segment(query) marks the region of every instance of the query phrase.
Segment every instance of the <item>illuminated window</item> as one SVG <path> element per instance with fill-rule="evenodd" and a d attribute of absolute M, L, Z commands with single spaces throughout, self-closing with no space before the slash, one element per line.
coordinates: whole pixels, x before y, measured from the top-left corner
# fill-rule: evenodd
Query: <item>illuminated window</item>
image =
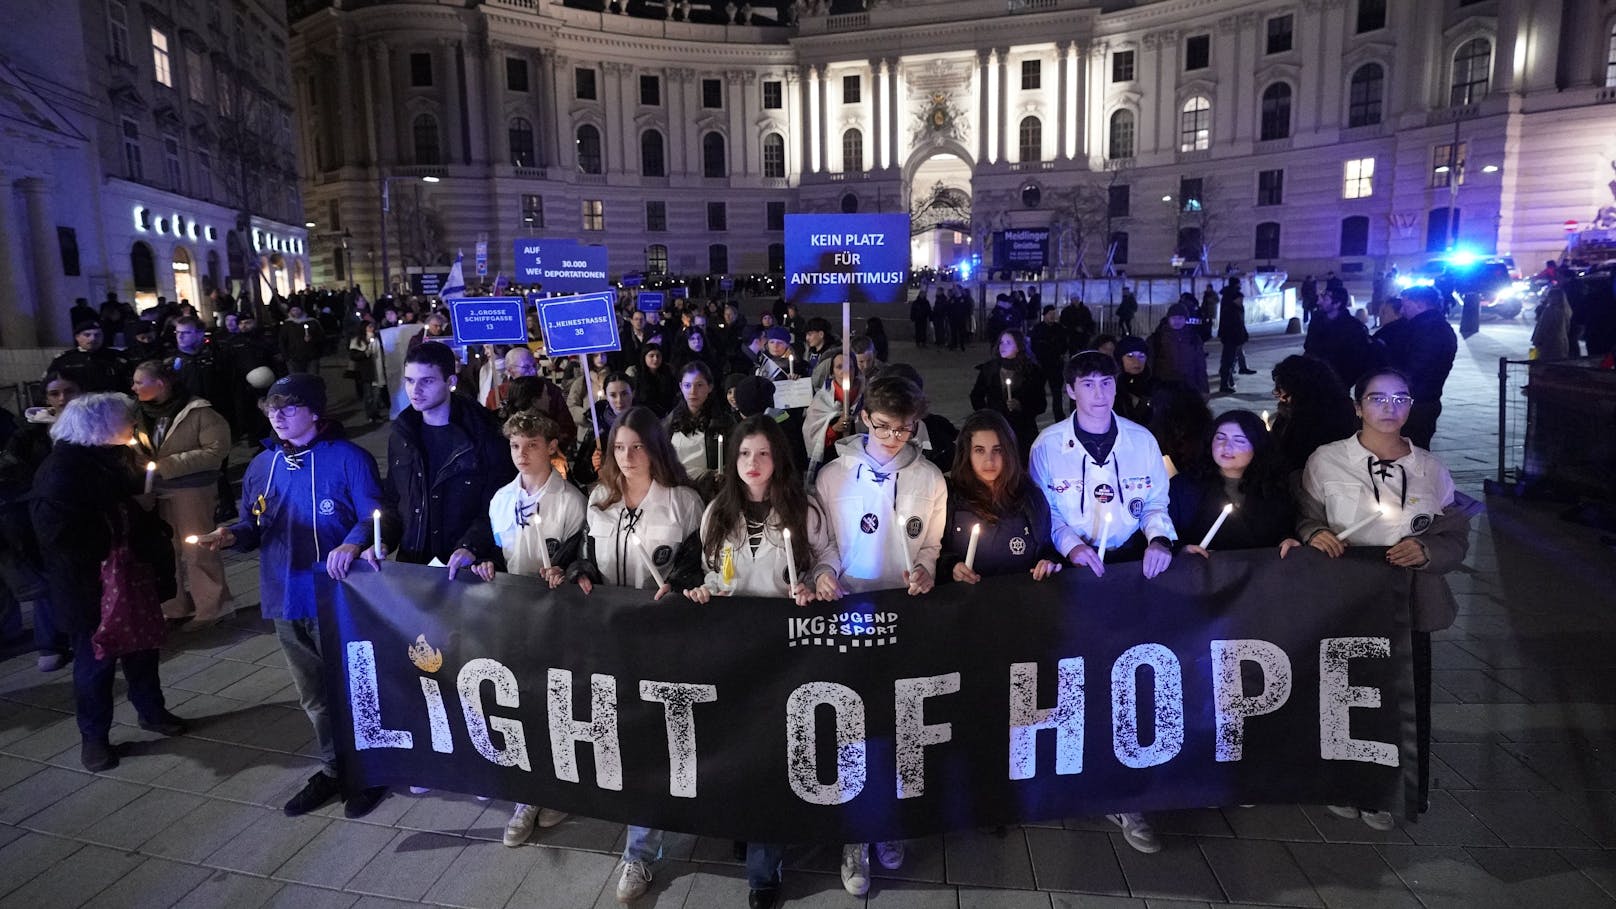
<path fill-rule="evenodd" d="M 165 86 L 173 87 L 171 61 L 166 34 L 153 27 L 150 32 L 153 52 L 154 74 L 156 81 Z"/>
<path fill-rule="evenodd" d="M 660 244 L 653 244 L 646 247 L 646 270 L 649 275 L 665 275 L 668 271 L 668 255 L 667 246 Z"/>
<path fill-rule="evenodd" d="M 582 229 L 586 231 L 604 231 L 604 214 L 603 201 L 586 199 L 581 201 L 582 223 Z"/>
<path fill-rule="evenodd" d="M 1186 152 L 1205 150 L 1209 148 L 1210 140 L 1211 106 L 1210 101 L 1201 95 L 1188 100 L 1182 107 L 1180 133 L 1181 131 L 1180 152 Z"/>
<path fill-rule="evenodd" d="M 542 196 L 537 194 L 523 194 L 521 198 L 521 212 L 523 225 L 530 229 L 541 229 L 544 225 L 544 220 Z"/>
<path fill-rule="evenodd" d="M 1467 142 L 1462 141 L 1456 144 L 1440 144 L 1433 148 L 1430 188 L 1447 188 L 1457 175 L 1458 184 L 1463 185 L 1465 181 L 1465 168 L 1467 156 Z"/>
<path fill-rule="evenodd" d="M 1373 179 L 1375 164 L 1375 159 L 1371 157 L 1345 161 L 1342 197 L 1346 199 L 1368 198 L 1373 195 Z"/>

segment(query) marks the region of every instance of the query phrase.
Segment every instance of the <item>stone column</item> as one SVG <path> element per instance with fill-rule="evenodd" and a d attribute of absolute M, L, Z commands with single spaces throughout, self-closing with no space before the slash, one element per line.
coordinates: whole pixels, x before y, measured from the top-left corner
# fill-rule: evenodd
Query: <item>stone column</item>
<path fill-rule="evenodd" d="M 0 232 L 0 347 L 32 347 L 39 343 L 37 309 L 43 297 L 33 285 L 22 247 L 23 233 L 14 226 L 22 224 L 15 202 L 11 175 L 0 172 L 0 222 L 9 228 Z M 50 300 L 45 305 L 64 306 L 67 300 Z"/>
<path fill-rule="evenodd" d="M 886 61 L 886 71 L 888 86 L 888 136 L 887 147 L 889 151 L 889 166 L 901 169 L 904 163 L 903 150 L 900 144 L 900 127 L 899 118 L 903 115 L 904 107 L 900 100 L 900 83 L 898 76 L 901 58 L 893 58 Z"/>
<path fill-rule="evenodd" d="M 37 320 L 40 307 L 60 307 L 67 302 L 63 286 L 60 254 L 51 207 L 50 188 L 44 179 L 30 178 L 19 181 L 25 204 L 34 276 L 35 301 L 23 307 L 24 316 L 35 318 L 35 336 L 41 345 L 49 345 L 63 339 L 49 337 L 49 320 Z"/>
<path fill-rule="evenodd" d="M 750 172 L 750 161 L 744 105 L 744 79 L 749 73 L 738 70 L 728 70 L 724 73 L 725 103 L 728 123 L 727 152 L 727 175 L 738 175 Z"/>
<path fill-rule="evenodd" d="M 870 73 L 871 115 L 871 155 L 866 170 L 878 170 L 882 165 L 882 152 L 884 144 L 885 124 L 883 118 L 884 111 L 881 101 L 884 61 L 873 59 L 867 63 Z"/>
<path fill-rule="evenodd" d="M 451 164 L 462 158 L 465 152 L 462 136 L 464 117 L 461 101 L 461 83 L 458 48 L 459 42 L 453 39 L 438 39 L 438 56 L 441 65 L 440 70 L 444 73 L 443 96 L 446 115 L 443 122 L 444 150 L 444 164 Z"/>
<path fill-rule="evenodd" d="M 1069 108 L 1073 101 L 1068 92 L 1068 81 L 1072 41 L 1059 41 L 1057 45 L 1057 115 L 1055 160 L 1066 160 L 1070 157 L 1067 152 Z"/>
<path fill-rule="evenodd" d="M 1010 119 L 1008 100 L 1008 48 L 998 48 L 995 52 L 997 56 L 998 80 L 998 93 L 995 115 L 998 126 L 995 163 L 1007 162 L 1007 136 Z"/>
<path fill-rule="evenodd" d="M 820 170 L 824 172 L 831 171 L 827 138 L 828 132 L 828 106 L 827 97 L 828 89 L 827 85 L 828 79 L 825 70 L 821 68 L 816 84 L 818 115 L 818 131 L 817 140 L 819 151 Z"/>
<path fill-rule="evenodd" d="M 465 123 L 461 134 L 465 140 L 464 163 L 483 165 L 490 160 L 488 148 L 488 127 L 491 120 L 503 121 L 495 107 L 492 118 L 485 108 L 485 101 L 492 92 L 487 83 L 486 49 L 478 38 L 460 42 L 461 53 L 457 55 L 458 77 L 464 81 Z"/>
<path fill-rule="evenodd" d="M 990 120 L 990 103 L 988 77 L 991 51 L 977 50 L 978 107 L 976 112 L 977 148 L 977 165 L 980 166 L 988 160 L 988 131 Z"/>
<path fill-rule="evenodd" d="M 375 118 L 377 139 L 376 162 L 379 166 L 393 165 L 398 161 L 397 147 L 398 135 L 392 89 L 391 49 L 384 41 L 371 45 L 371 67 L 374 105 L 369 114 Z"/>
<path fill-rule="evenodd" d="M 600 94 L 603 111 L 602 121 L 608 133 L 602 137 L 606 173 L 625 173 L 628 169 L 627 135 L 632 131 L 631 109 L 625 104 L 624 82 L 631 66 L 618 62 L 606 62 L 601 65 L 603 80 Z"/>
<path fill-rule="evenodd" d="M 337 167 L 346 167 L 357 163 L 362 140 L 359 134 L 363 121 L 358 117 L 359 112 L 354 102 L 354 93 L 356 85 L 354 66 L 356 55 L 356 44 L 350 34 L 343 32 L 338 35 L 336 63 L 338 117 L 337 122 Z"/>
<path fill-rule="evenodd" d="M 1076 129 L 1075 158 L 1086 160 L 1089 153 L 1089 138 L 1092 132 L 1089 119 L 1097 113 L 1103 114 L 1103 109 L 1095 109 L 1090 107 L 1088 74 L 1091 63 L 1088 49 L 1075 43 L 1073 49 L 1076 80 L 1069 100 L 1075 107 L 1072 117 L 1072 129 Z M 1102 65 L 1106 57 L 1102 51 L 1098 57 Z M 1103 85 L 1103 76 L 1098 81 Z"/>
<path fill-rule="evenodd" d="M 797 134 L 806 138 L 807 132 L 806 118 L 802 101 L 802 88 L 804 80 L 798 71 L 788 69 L 783 74 L 782 98 L 786 123 L 795 123 L 802 124 Z M 805 169 L 803 154 L 806 147 L 805 141 L 800 141 L 794 146 L 788 143 L 786 147 L 786 176 L 789 181 L 800 182 L 801 175 Z M 792 130 L 786 129 L 784 135 L 790 135 Z"/>
<path fill-rule="evenodd" d="M 801 69 L 797 95 L 801 142 L 799 143 L 800 173 L 804 174 L 816 171 L 814 155 L 816 137 L 812 113 L 816 103 L 815 87 L 817 79 L 817 69 L 810 65 Z"/>
<path fill-rule="evenodd" d="M 487 108 L 481 124 L 475 128 L 485 135 L 488 161 L 495 164 L 511 164 L 511 159 L 508 135 L 509 121 L 505 108 L 505 63 L 507 52 L 512 50 L 521 51 L 494 40 L 488 40 L 482 69 L 487 101 Z M 529 91 L 534 89 L 530 74 Z"/>
<path fill-rule="evenodd" d="M 572 173 L 576 171 L 576 140 L 573 126 L 562 102 L 562 94 L 565 90 L 567 72 L 571 62 L 567 57 L 555 53 L 551 59 L 551 89 L 550 94 L 554 108 L 554 114 L 557 156 L 554 164 L 564 173 Z"/>

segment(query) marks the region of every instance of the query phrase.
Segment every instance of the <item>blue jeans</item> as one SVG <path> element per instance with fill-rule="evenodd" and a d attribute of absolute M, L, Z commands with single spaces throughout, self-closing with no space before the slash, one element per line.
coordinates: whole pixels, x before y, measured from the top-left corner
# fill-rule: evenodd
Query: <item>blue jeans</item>
<path fill-rule="evenodd" d="M 623 856 L 623 862 L 639 861 L 648 865 L 660 859 L 662 854 L 664 831 L 658 829 L 629 825 L 627 831 L 627 841 Z"/>
<path fill-rule="evenodd" d="M 785 847 L 781 844 L 748 842 L 746 850 L 746 868 L 749 888 L 753 890 L 779 886 L 781 879 L 782 859 Z"/>
<path fill-rule="evenodd" d="M 320 651 L 320 632 L 317 618 L 292 620 L 274 620 L 275 633 L 285 656 L 303 708 L 313 728 L 325 773 L 330 776 L 337 776 L 335 739 L 327 699 L 323 657 Z"/>

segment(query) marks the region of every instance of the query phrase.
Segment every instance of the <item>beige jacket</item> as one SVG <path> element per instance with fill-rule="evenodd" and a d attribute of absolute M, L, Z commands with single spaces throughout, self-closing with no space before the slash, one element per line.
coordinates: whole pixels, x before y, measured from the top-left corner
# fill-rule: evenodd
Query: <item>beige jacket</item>
<path fill-rule="evenodd" d="M 228 424 L 206 399 L 195 397 L 183 407 L 176 416 L 156 454 L 157 471 L 163 487 L 172 488 L 213 485 L 231 447 L 231 431 Z"/>

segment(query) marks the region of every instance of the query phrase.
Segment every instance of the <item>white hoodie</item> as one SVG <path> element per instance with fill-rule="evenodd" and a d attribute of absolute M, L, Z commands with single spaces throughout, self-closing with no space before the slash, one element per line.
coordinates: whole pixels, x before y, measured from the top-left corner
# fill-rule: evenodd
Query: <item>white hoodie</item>
<path fill-rule="evenodd" d="M 729 534 L 711 526 L 712 508 L 710 504 L 702 517 L 702 539 L 704 543 L 716 532 L 731 544 L 734 579 L 731 595 L 785 597 L 789 595 L 787 557 L 778 511 L 771 509 L 761 537 L 753 541 L 746 536 L 744 517 L 739 527 L 730 528 Z M 810 507 L 806 519 L 808 541 L 792 540 L 793 549 L 808 545 L 811 568 L 805 573 L 799 573 L 798 580 L 812 591 L 819 575 L 836 575 L 839 557 L 827 514 L 820 508 Z M 705 582 L 711 591 L 721 592 L 724 586 L 719 573 L 709 568 Z"/>
<path fill-rule="evenodd" d="M 912 566 L 922 567 L 935 577 L 936 563 L 947 518 L 947 488 L 942 472 L 923 457 L 911 440 L 888 465 L 879 468 L 866 451 L 867 436 L 861 435 L 837 441 L 837 457 L 819 469 L 816 486 L 821 499 L 829 509 L 840 558 L 840 573 L 845 587 L 854 592 L 904 587 L 903 572 Z"/>
<path fill-rule="evenodd" d="M 559 549 L 584 526 L 587 501 L 580 492 L 552 469 L 546 482 L 531 496 L 522 491 L 520 475 L 494 493 L 490 503 L 489 511 L 495 542 L 501 547 L 509 573 L 532 577 L 543 571 L 545 555 L 541 555 L 540 547 L 544 547 L 552 563 Z"/>
<path fill-rule="evenodd" d="M 1053 542 L 1063 557 L 1081 542 L 1097 547 L 1103 535 L 1110 550 L 1119 547 L 1141 527 L 1147 540 L 1160 536 L 1176 541 L 1177 535 L 1168 513 L 1169 482 L 1159 445 L 1146 427 L 1116 416 L 1117 439 L 1105 464 L 1096 463 L 1076 437 L 1073 417 L 1058 421 L 1041 431 L 1031 449 L 1029 472 L 1050 503 Z M 1111 517 L 1108 532 L 1105 517 Z"/>
<path fill-rule="evenodd" d="M 588 530 L 594 546 L 594 562 L 604 584 L 642 588 L 655 586 L 643 555 L 649 554 L 666 581 L 671 571 L 679 545 L 691 534 L 698 530 L 704 507 L 699 494 L 689 487 L 667 488 L 653 481 L 637 513 L 630 513 L 621 499 L 604 510 L 595 506 L 610 494 L 605 486 L 597 484 L 590 494 L 586 517 Z"/>

